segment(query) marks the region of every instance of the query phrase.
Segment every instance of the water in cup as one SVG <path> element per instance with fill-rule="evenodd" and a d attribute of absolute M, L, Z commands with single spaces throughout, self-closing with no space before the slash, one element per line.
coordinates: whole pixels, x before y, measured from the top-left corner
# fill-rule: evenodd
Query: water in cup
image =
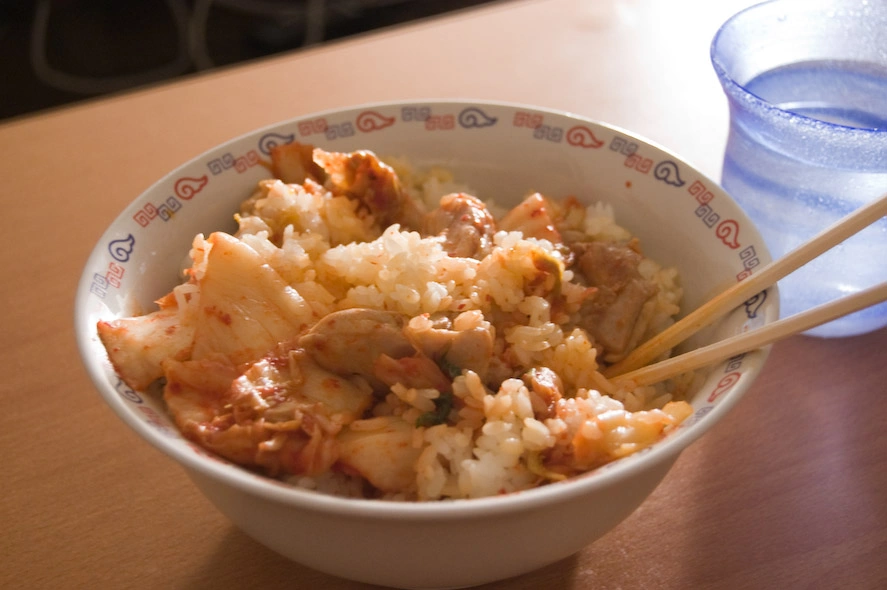
<path fill-rule="evenodd" d="M 775 259 L 785 254 L 863 204 L 887 192 L 887 33 L 887 2 L 872 4 L 860 0 L 858 11 L 850 10 L 855 2 L 777 0 L 744 11 L 723 25 L 712 45 L 712 59 L 730 104 L 730 130 L 722 174 L 722 185 L 748 213 L 759 228 Z M 887 219 L 883 219 L 779 282 L 783 318 L 887 280 Z M 880 304 L 810 331 L 813 336 L 846 336 L 864 333 L 887 325 L 887 304 Z M 838 4 L 844 12 L 826 9 Z"/>
<path fill-rule="evenodd" d="M 745 85 L 746 90 L 783 110 L 835 124 L 866 129 L 887 129 L 887 69 L 871 63 L 847 60 L 815 60 L 795 63 L 781 66 L 757 75 Z"/>

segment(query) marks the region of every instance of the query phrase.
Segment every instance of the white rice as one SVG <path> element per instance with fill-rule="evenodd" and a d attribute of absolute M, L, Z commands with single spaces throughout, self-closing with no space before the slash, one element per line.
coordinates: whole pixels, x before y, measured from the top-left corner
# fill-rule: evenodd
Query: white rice
<path fill-rule="evenodd" d="M 567 393 L 554 416 L 540 417 L 534 409 L 534 397 L 521 379 L 508 377 L 495 390 L 489 391 L 477 374 L 466 370 L 452 381 L 454 408 L 445 424 L 414 427 L 411 443 L 417 454 L 414 485 L 380 497 L 394 500 L 427 500 L 482 497 L 534 487 L 620 458 L 653 444 L 686 417 L 689 405 L 672 403 L 675 385 L 619 390 L 602 377 L 593 340 L 575 322 L 585 290 L 567 269 L 563 273 L 561 289 L 564 304 L 555 310 L 545 297 L 525 293 L 525 283 L 539 274 L 534 260 L 545 259 L 565 267 L 562 251 L 547 240 L 524 237 L 520 232 L 496 232 L 493 252 L 481 260 L 448 256 L 440 240 L 392 226 L 380 231 L 351 200 L 333 195 L 318 185 L 287 185 L 280 181 L 261 182 L 251 212 L 239 215 L 239 236 L 310 305 L 310 312 L 319 317 L 340 309 L 366 308 L 401 312 L 413 317 L 412 328 L 421 328 L 428 314 L 445 313 L 455 317 L 453 329 L 460 331 L 482 324 L 493 324 L 495 363 L 514 368 L 548 367 L 559 376 Z M 423 414 L 434 411 L 441 391 L 396 386 L 372 408 L 371 415 L 350 425 L 355 432 L 381 429 L 392 416 L 414 424 Z M 678 311 L 681 292 L 676 271 L 645 258 L 638 271 L 658 286 L 658 294 L 643 310 L 648 336 L 665 328 Z M 624 243 L 632 236 L 614 220 L 612 208 L 603 202 L 569 210 L 565 221 L 593 240 Z M 446 170 L 416 172 L 402 159 L 393 163 L 406 187 L 424 202 L 433 204 L 444 194 L 463 189 Z M 315 477 L 293 476 L 288 479 L 294 485 L 323 492 L 359 496 L 365 491 L 360 479 L 337 471 Z M 199 268 L 201 242 L 196 240 L 194 257 Z"/>

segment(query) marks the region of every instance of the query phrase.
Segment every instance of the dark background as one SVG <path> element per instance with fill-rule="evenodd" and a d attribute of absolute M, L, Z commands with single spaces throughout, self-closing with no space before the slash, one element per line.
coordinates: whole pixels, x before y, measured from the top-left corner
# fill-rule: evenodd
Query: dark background
<path fill-rule="evenodd" d="M 486 3 L 492 0 L 0 0 L 0 120 L 191 74 L 322 43 Z"/>

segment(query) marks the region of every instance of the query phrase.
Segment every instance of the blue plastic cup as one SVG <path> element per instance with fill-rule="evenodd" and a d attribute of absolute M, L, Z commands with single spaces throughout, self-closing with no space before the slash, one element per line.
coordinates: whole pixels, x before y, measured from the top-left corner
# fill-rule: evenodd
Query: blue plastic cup
<path fill-rule="evenodd" d="M 729 102 L 730 128 L 722 173 L 722 184 L 758 226 L 774 258 L 784 255 L 866 202 L 887 193 L 887 0 L 774 0 L 745 9 L 728 20 L 715 35 L 711 47 L 711 60 Z M 788 316 L 887 280 L 887 219 L 883 219 L 779 282 L 782 316 Z M 860 334 L 887 326 L 887 304 L 880 304 L 811 330 L 810 335 L 834 337 Z"/>

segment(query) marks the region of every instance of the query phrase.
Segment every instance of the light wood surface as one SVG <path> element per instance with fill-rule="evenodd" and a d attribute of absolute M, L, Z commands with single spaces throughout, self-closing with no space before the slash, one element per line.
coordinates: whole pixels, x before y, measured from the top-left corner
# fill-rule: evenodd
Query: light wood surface
<path fill-rule="evenodd" d="M 139 91 L 0 124 L 0 178 L 6 238 L 2 247 L 4 317 L 0 342 L 0 447 L 3 463 L 0 497 L 0 588 L 267 588 L 369 588 L 318 573 L 287 561 L 248 538 L 217 513 L 173 462 L 141 441 L 101 401 L 81 367 L 72 332 L 73 294 L 84 261 L 104 228 L 130 200 L 173 167 L 224 140 L 268 123 L 320 110 L 380 100 L 459 97 L 504 100 L 567 110 L 624 127 L 664 145 L 718 180 L 727 126 L 727 108 L 708 60 L 708 45 L 718 25 L 750 0 L 515 0 Z M 887 588 L 887 329 L 859 337 L 834 340 L 794 337 L 776 344 L 761 379 L 723 422 L 686 451 L 658 489 L 638 511 L 603 538 L 572 557 L 522 577 L 489 585 L 488 589 L 616 588 Z M 0 81 L 0 93 L 15 91 Z"/>

